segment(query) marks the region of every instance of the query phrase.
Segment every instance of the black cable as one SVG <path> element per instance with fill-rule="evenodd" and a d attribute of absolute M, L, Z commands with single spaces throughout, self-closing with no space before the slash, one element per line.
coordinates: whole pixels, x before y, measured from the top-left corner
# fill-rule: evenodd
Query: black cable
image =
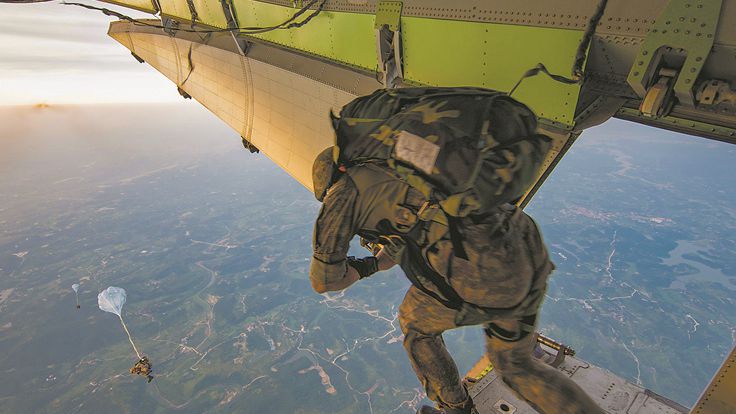
<path fill-rule="evenodd" d="M 538 63 L 535 67 L 526 71 L 509 92 L 508 95 L 511 96 L 524 80 L 530 77 L 537 76 L 540 72 L 547 75 L 554 80 L 562 83 L 569 84 L 576 84 L 580 82 L 580 80 L 565 77 L 560 75 L 552 74 L 542 63 Z"/>
<path fill-rule="evenodd" d="M 327 0 L 311 0 L 288 19 L 280 24 L 268 27 L 239 27 L 223 29 L 189 29 L 179 28 L 175 30 L 179 31 L 193 33 L 210 33 L 241 32 L 244 34 L 258 34 L 276 30 L 289 29 L 302 27 L 323 11 L 325 4 Z M 149 23 L 145 21 L 139 20 L 112 10 L 80 3 L 62 1 L 62 4 L 76 6 L 91 10 L 99 11 L 106 15 L 130 22 L 136 25 L 160 29 L 168 29 L 162 25 Z M 308 11 L 312 6 L 319 2 L 315 9 L 301 21 L 298 22 L 294 21 Z"/>
<path fill-rule="evenodd" d="M 572 79 L 583 79 L 583 70 L 582 68 L 586 58 L 588 49 L 591 41 L 599 22 L 603 15 L 607 4 L 607 0 L 600 0 L 594 13 L 591 17 L 580 43 L 579 43 L 574 64 L 572 70 Z"/>
<path fill-rule="evenodd" d="M 598 24 L 605 10 L 607 4 L 607 0 L 600 0 L 593 15 L 590 19 L 576 51 L 575 59 L 572 68 L 570 78 L 559 75 L 553 74 L 540 62 L 534 67 L 525 72 L 519 80 L 509 92 L 508 95 L 511 96 L 524 80 L 537 75 L 541 72 L 547 75 L 554 80 L 566 84 L 578 84 L 582 82 L 584 78 L 583 65 L 586 59 L 589 46 Z"/>

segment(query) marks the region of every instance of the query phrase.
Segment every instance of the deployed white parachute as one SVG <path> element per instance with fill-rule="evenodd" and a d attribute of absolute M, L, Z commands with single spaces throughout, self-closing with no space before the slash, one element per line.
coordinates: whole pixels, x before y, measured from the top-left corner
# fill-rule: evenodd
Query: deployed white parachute
<path fill-rule="evenodd" d="M 119 318 L 124 329 L 128 336 L 130 342 L 139 359 L 143 358 L 142 357 L 133 341 L 130 333 L 122 317 L 122 308 L 126 301 L 127 296 L 126 291 L 122 288 L 111 286 L 98 294 L 98 305 L 101 310 L 111 313 L 116 314 Z"/>
<path fill-rule="evenodd" d="M 122 308 L 126 301 L 127 296 L 126 291 L 122 288 L 110 286 L 98 294 L 98 305 L 101 310 L 115 314 L 121 317 Z"/>
<path fill-rule="evenodd" d="M 76 306 L 78 310 L 80 307 L 79 303 L 79 299 L 78 292 L 80 285 L 75 283 L 75 284 L 72 285 L 72 288 L 75 293 L 76 299 Z"/>

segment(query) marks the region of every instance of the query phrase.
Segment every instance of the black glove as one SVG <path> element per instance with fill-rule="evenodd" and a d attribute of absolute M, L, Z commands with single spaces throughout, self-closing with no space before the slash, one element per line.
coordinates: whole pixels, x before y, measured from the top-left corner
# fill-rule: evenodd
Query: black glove
<path fill-rule="evenodd" d="M 353 256 L 349 256 L 347 259 L 347 264 L 356 270 L 360 276 L 360 280 L 366 278 L 372 275 L 378 271 L 378 259 L 374 256 L 370 256 L 358 259 Z"/>

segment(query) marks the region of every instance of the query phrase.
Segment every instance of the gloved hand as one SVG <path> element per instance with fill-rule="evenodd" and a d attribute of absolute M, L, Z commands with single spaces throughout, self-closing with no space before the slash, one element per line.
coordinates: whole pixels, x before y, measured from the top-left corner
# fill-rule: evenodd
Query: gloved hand
<path fill-rule="evenodd" d="M 366 278 L 372 275 L 378 271 L 378 259 L 374 256 L 370 256 L 358 259 L 353 256 L 349 256 L 347 259 L 347 264 L 356 270 L 360 276 L 360 280 Z"/>

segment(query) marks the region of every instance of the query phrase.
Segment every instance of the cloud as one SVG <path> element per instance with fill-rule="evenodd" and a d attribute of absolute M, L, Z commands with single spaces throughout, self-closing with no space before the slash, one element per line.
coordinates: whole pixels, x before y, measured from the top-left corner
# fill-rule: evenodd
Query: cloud
<path fill-rule="evenodd" d="M 11 39 L 16 38 L 33 39 L 45 41 L 77 43 L 86 44 L 105 44 L 109 42 L 105 39 L 106 29 L 106 25 L 100 25 L 98 20 L 92 25 L 87 20 L 70 21 L 66 19 L 60 22 L 48 21 L 51 19 L 33 19 L 32 25 L 28 18 L 21 20 L 5 21 L 0 28 L 0 37 Z"/>
<path fill-rule="evenodd" d="M 18 55 L 4 56 L 0 64 L 0 73 L 8 77 L 17 72 L 23 73 L 32 72 L 47 72 L 61 74 L 72 72 L 103 71 L 125 71 L 130 70 L 129 66 L 137 63 L 130 54 L 120 53 L 99 55 L 95 54 L 63 56 L 33 55 Z"/>
<path fill-rule="evenodd" d="M 0 86 L 0 105 L 42 102 L 68 103 L 134 101 L 140 97 L 147 101 L 169 101 L 176 98 L 171 92 L 172 84 L 148 65 L 137 63 L 128 50 L 107 35 L 109 24 L 114 19 L 97 12 L 57 3 L 31 4 L 0 4 Z M 105 5 L 136 18 L 147 17 L 151 15 L 121 8 Z"/>

